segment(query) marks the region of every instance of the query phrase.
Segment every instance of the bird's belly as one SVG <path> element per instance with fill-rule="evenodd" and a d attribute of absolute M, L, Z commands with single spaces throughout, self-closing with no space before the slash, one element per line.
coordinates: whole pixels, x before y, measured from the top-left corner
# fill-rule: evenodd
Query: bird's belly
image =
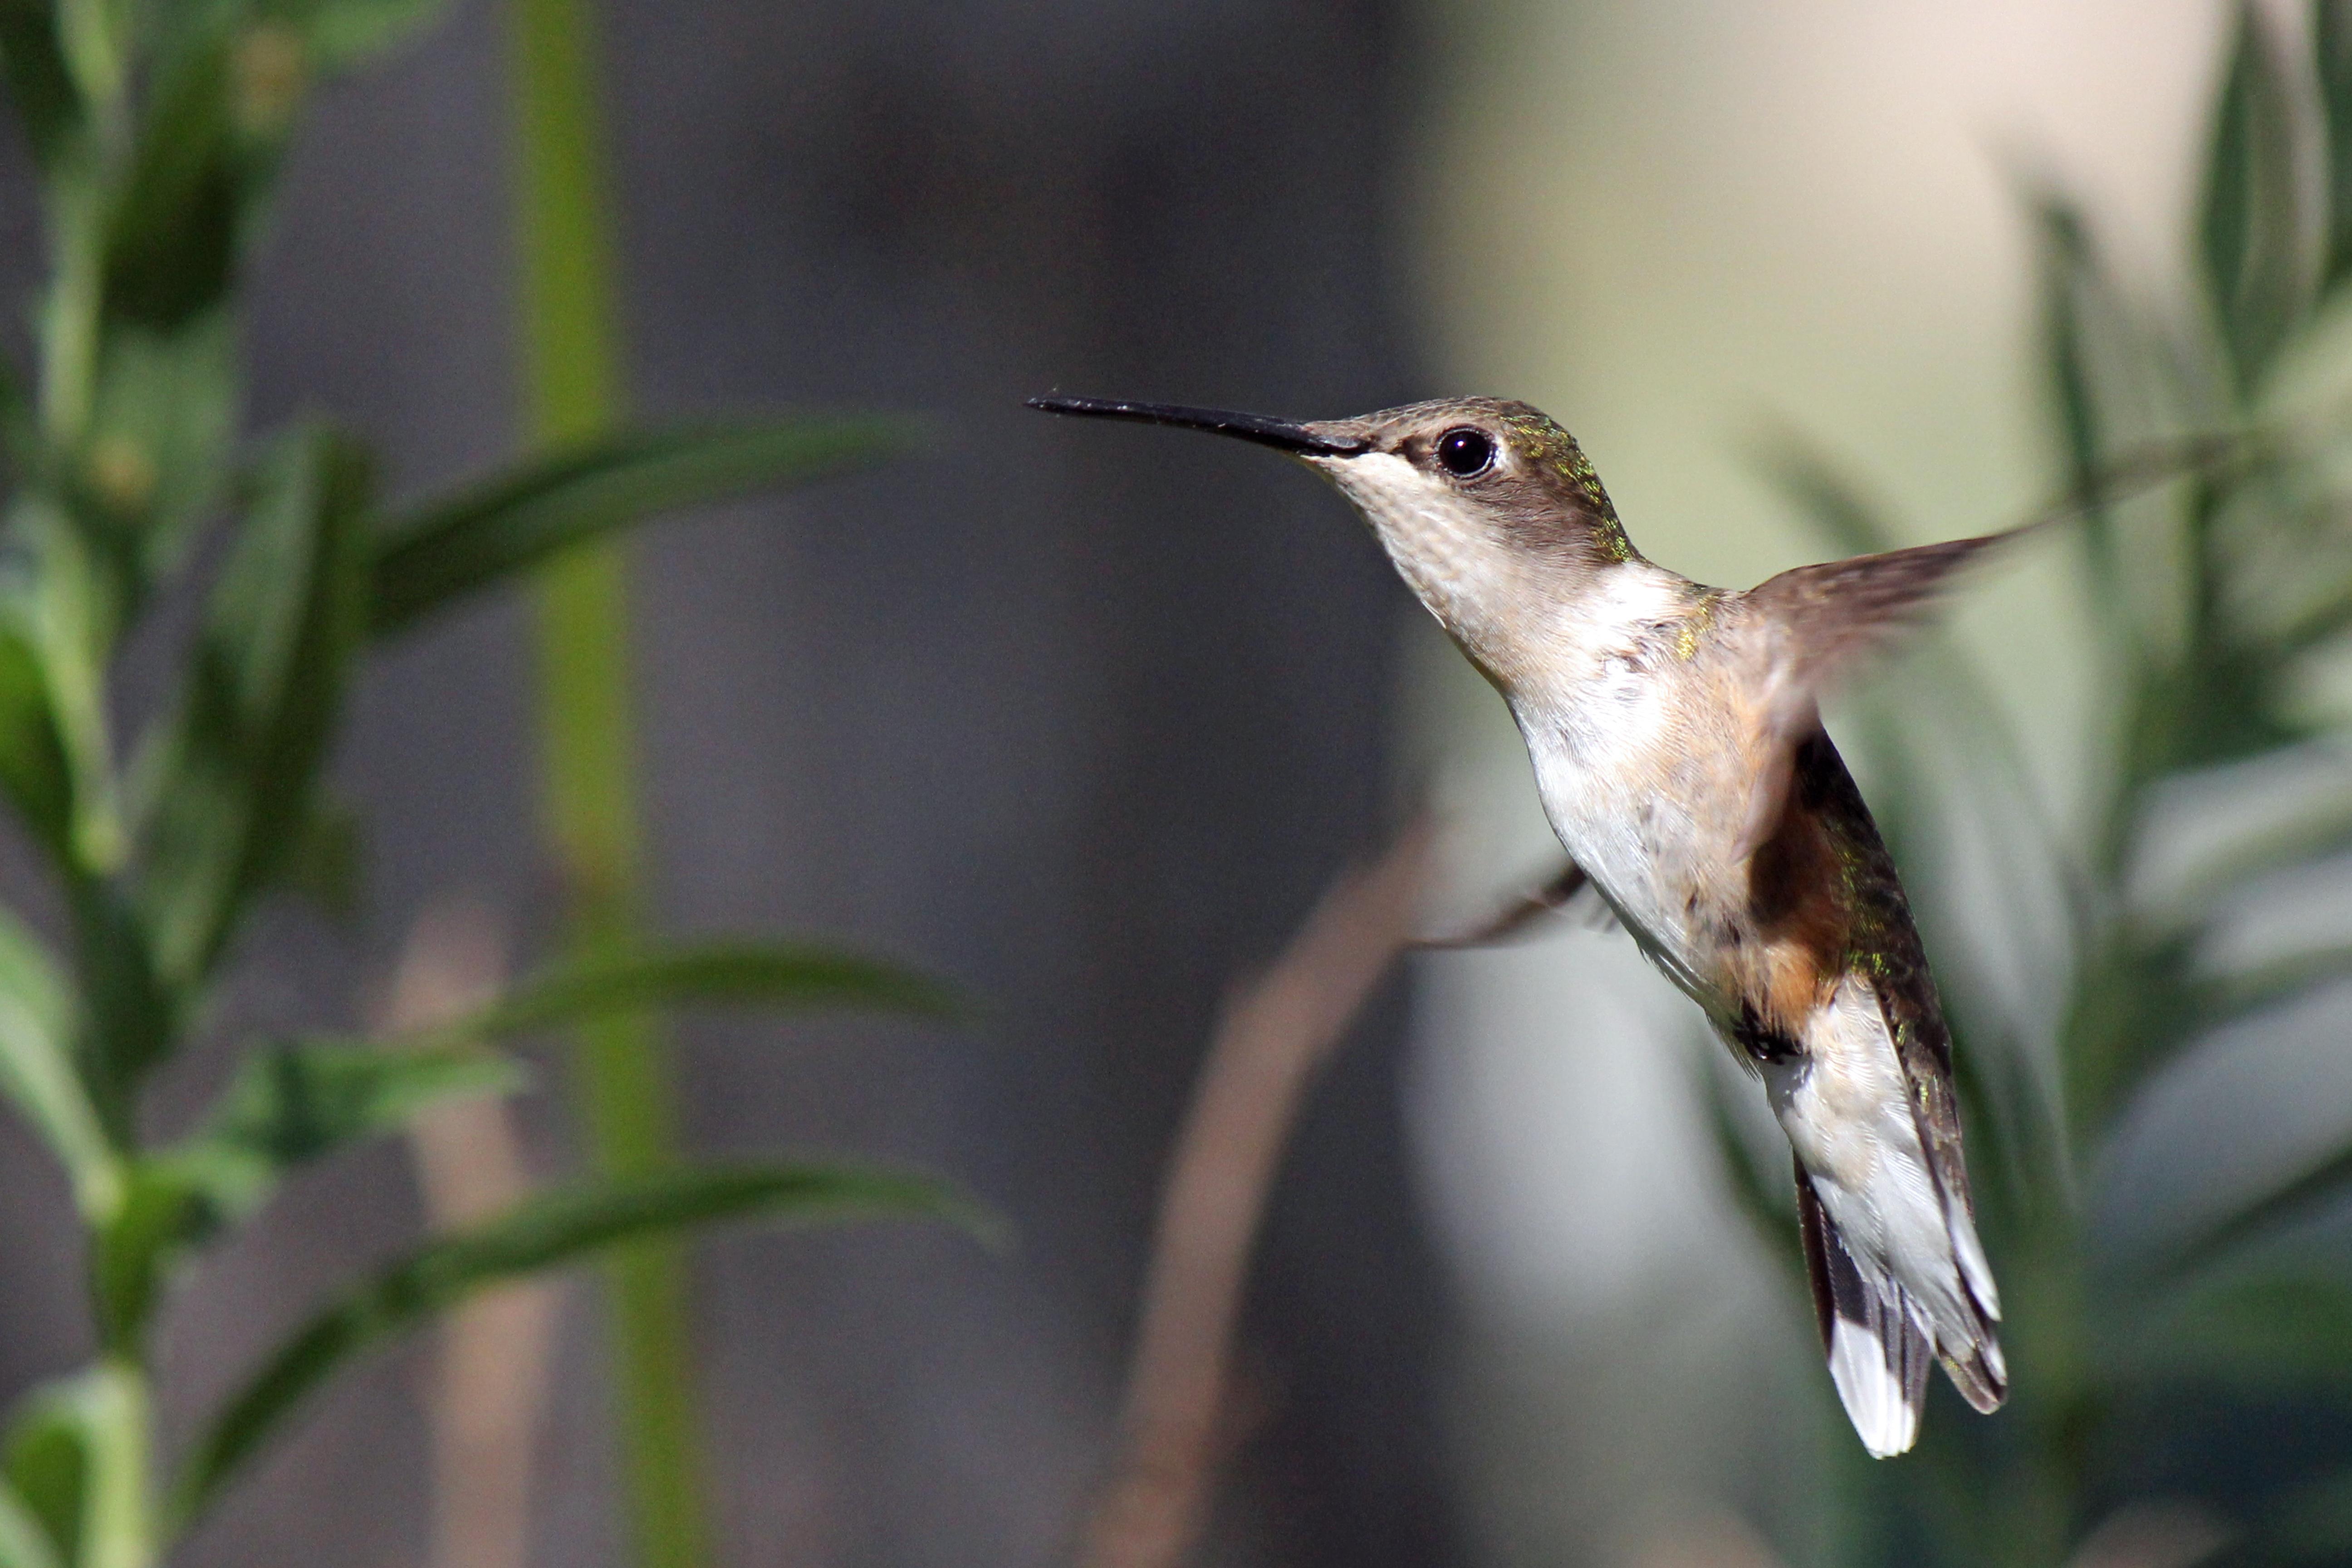
<path fill-rule="evenodd" d="M 1737 1014 L 1738 1001 L 1727 994 L 1714 949 L 1733 872 L 1716 843 L 1727 847 L 1730 837 L 1709 829 L 1725 814 L 1709 788 L 1690 789 L 1692 769 L 1654 753 L 1645 715 L 1636 704 L 1602 745 L 1588 743 L 1572 755 L 1564 745 L 1529 743 L 1546 815 L 1563 846 L 1595 884 L 1648 957 L 1718 1022 Z"/>
<path fill-rule="evenodd" d="M 1602 823 L 1580 831 L 1557 831 L 1644 954 L 1712 1017 L 1721 1022 L 1737 1013 L 1737 1002 L 1723 985 L 1712 947 L 1698 937 L 1706 922 L 1696 916 L 1690 890 L 1681 879 L 1669 875 L 1658 858 L 1610 842 L 1622 835 L 1616 824 Z"/>

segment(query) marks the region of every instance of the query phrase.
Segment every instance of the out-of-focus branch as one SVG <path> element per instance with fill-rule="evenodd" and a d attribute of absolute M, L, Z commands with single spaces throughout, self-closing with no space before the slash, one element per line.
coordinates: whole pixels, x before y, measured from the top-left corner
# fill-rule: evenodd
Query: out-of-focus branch
<path fill-rule="evenodd" d="M 1273 966 L 1230 998 L 1211 1045 L 1169 1167 L 1126 1400 L 1123 1456 L 1091 1519 L 1083 1545 L 1083 1568 L 1177 1568 L 1196 1537 L 1210 1493 L 1227 1419 L 1232 1332 L 1266 1197 L 1307 1082 L 1342 1038 L 1367 996 L 1412 938 L 1413 913 L 1430 859 L 1433 833 L 1425 818 L 1415 821 L 1379 861 L 1341 876 Z"/>
<path fill-rule="evenodd" d="M 445 1319 L 427 1408 L 432 1475 L 432 1568 L 523 1568 L 527 1561 L 530 1488 L 545 1402 L 559 1286 L 526 1283 L 488 1294 Z M 530 1189 L 510 1111 L 502 1101 L 488 1098 L 451 1101 L 430 1109 L 411 1124 L 411 1142 L 430 1228 L 443 1230 L 513 1206 Z M 479 903 L 457 901 L 429 909 L 419 920 L 406 945 L 382 1021 L 387 1034 L 431 1027 L 494 1000 L 503 983 L 504 942 L 496 918 Z"/>

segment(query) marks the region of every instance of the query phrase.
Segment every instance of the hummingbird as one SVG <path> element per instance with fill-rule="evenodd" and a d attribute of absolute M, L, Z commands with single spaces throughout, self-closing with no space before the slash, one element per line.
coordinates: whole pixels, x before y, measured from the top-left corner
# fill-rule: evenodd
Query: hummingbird
<path fill-rule="evenodd" d="M 1707 586 L 1652 563 L 1633 548 L 1592 466 L 1567 431 L 1528 404 L 1479 397 L 1447 399 L 1320 423 L 1145 403 L 1048 396 L 1029 403 L 1048 413 L 1139 421 L 1218 433 L 1286 452 L 1331 481 L 1354 506 L 1413 594 L 1507 704 L 1529 752 L 1544 809 L 1570 864 L 1496 928 L 1590 889 L 1757 1079 L 1792 1149 L 1801 1245 L 1830 1376 L 1864 1447 L 1879 1458 L 1907 1451 L 1916 1439 L 1932 1358 L 1974 1409 L 1990 1414 L 2007 1395 L 1997 1288 L 1974 1222 L 1946 1023 L 1897 870 L 1820 716 L 1820 698 L 1927 613 L 1958 568 L 2021 530 L 1792 569 L 1743 592 Z"/>

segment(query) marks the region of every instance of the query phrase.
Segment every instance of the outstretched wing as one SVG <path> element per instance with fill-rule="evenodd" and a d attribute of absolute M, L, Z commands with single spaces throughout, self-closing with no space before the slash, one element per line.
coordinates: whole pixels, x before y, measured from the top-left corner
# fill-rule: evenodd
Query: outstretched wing
<path fill-rule="evenodd" d="M 1792 679 L 1818 689 L 1851 662 L 1925 620 L 1938 595 L 1949 586 L 1951 575 L 1990 548 L 2013 540 L 2020 530 L 1792 568 L 1749 590 L 1747 600 L 1799 635 L 1790 639 L 1784 655 Z"/>
<path fill-rule="evenodd" d="M 1772 836 L 1786 803 L 1795 748 L 1819 727 L 1819 698 L 1864 659 L 1925 621 L 1957 572 L 1990 548 L 2012 540 L 2039 523 L 2024 529 L 1795 568 L 1768 580 L 1742 595 L 1761 641 L 1766 668 L 1759 715 L 1760 757 L 1738 853 L 1750 854 Z"/>

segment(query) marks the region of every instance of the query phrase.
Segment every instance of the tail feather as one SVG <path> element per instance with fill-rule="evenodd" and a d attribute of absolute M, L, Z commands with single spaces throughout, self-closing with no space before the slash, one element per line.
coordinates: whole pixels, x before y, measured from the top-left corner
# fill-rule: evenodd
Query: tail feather
<path fill-rule="evenodd" d="M 1969 1288 L 1962 1292 L 1962 1305 L 1970 1319 L 1964 1342 L 1955 1345 L 1937 1341 L 1937 1352 L 1955 1387 L 1976 1411 L 1989 1415 L 2004 1404 L 2008 1389 L 2007 1369 L 1994 1325 L 1998 1313 L 1997 1306 L 1987 1302 L 1975 1287 L 1975 1280 L 1963 1277 Z M 1972 1227 L 1966 1227 L 1969 1241 L 1974 1241 Z M 1955 1226 L 1956 1234 L 1965 1228 Z"/>
<path fill-rule="evenodd" d="M 1940 1360 L 1961 1394 L 1981 1413 L 1999 1407 L 2008 1382 L 1997 1335 L 1998 1299 L 1973 1222 L 1948 1081 L 1925 1048 L 1905 1059 L 1906 1040 L 1871 982 L 1850 975 L 1806 1021 L 1801 1059 L 1764 1068 L 1768 1090 L 1797 1156 L 1799 1193 L 1813 1290 L 1833 1379 L 1865 1446 L 1880 1457 L 1907 1449 L 1916 1436 L 1927 1365 Z"/>
<path fill-rule="evenodd" d="M 1801 1230 L 1815 1311 L 1833 1383 L 1857 1433 L 1873 1457 L 1886 1458 L 1906 1451 L 1917 1438 L 1929 1366 L 1939 1361 L 1958 1391 L 1979 1413 L 1991 1414 L 2007 1397 L 2007 1373 L 1990 1310 L 1969 1290 L 1961 1294 L 1973 1321 L 1961 1344 L 1950 1344 L 1931 1333 L 1929 1315 L 1916 1299 L 1884 1269 L 1860 1265 L 1816 1194 L 1811 1179 L 1800 1163 L 1796 1170 Z"/>
<path fill-rule="evenodd" d="M 1979 1414 L 1991 1414 L 2004 1403 L 2007 1392 L 2006 1367 L 2001 1364 L 1998 1345 L 1989 1340 L 1969 1347 L 1962 1357 L 1945 1352 L 1938 1354 L 1950 1380 L 1966 1401 Z"/>
<path fill-rule="evenodd" d="M 1829 1369 L 1843 1406 L 1864 1445 L 1875 1458 L 1906 1453 L 1916 1442 L 1924 1408 L 1927 1373 L 1935 1358 L 1913 1302 L 1892 1279 L 1865 1279 L 1815 1194 L 1810 1177 L 1799 1164 L 1796 1182 L 1805 1258 Z"/>

